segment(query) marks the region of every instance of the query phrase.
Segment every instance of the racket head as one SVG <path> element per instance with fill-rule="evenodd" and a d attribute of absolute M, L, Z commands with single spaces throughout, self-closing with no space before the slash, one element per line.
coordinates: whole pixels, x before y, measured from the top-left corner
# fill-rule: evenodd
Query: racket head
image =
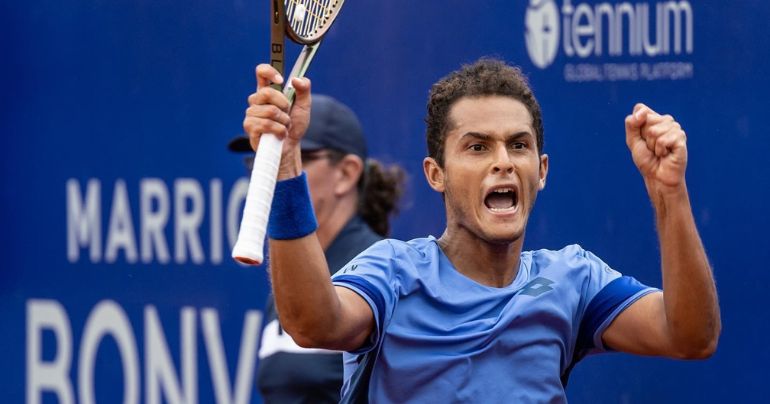
<path fill-rule="evenodd" d="M 286 31 L 289 37 L 294 41 L 301 44 L 308 45 L 318 42 L 328 30 L 336 19 L 345 0 L 284 0 L 284 8 L 286 19 Z"/>

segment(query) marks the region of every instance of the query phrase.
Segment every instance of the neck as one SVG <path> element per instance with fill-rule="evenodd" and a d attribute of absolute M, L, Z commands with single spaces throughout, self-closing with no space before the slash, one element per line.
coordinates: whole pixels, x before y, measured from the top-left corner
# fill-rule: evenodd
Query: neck
<path fill-rule="evenodd" d="M 453 229 L 448 227 L 438 241 L 441 248 L 458 272 L 483 285 L 494 287 L 504 287 L 510 285 L 517 276 L 523 243 L 523 236 L 511 243 L 491 243 L 480 238 L 464 229 Z"/>
<path fill-rule="evenodd" d="M 331 245 L 339 233 L 355 214 L 357 210 L 357 198 L 343 198 L 334 207 L 333 211 L 328 214 L 323 220 L 319 220 L 319 225 L 316 233 L 321 246 L 324 251 Z"/>

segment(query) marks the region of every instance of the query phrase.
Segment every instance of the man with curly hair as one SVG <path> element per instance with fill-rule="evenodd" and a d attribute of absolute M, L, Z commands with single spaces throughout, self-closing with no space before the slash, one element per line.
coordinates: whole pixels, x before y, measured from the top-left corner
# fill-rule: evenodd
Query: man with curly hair
<path fill-rule="evenodd" d="M 294 78 L 298 101 L 290 112 L 285 98 L 268 85 L 284 81 L 268 64 L 257 67 L 258 92 L 253 96 L 243 125 L 254 142 L 267 130 L 286 138 L 276 193 L 284 196 L 274 201 L 271 226 L 283 230 L 270 233 L 271 273 L 276 302 L 284 327 L 300 345 L 346 351 L 343 402 L 566 402 L 565 387 L 571 369 L 583 356 L 609 350 L 686 359 L 706 358 L 715 351 L 721 327 L 716 291 L 708 261 L 693 219 L 685 179 L 687 152 L 685 132 L 671 116 L 660 114 L 639 103 L 625 119 L 626 142 L 654 207 L 660 244 L 663 290 L 652 288 L 618 272 L 578 244 L 558 250 L 522 251 L 526 225 L 538 194 L 545 186 L 550 161 L 544 151 L 541 110 L 521 71 L 498 60 L 483 59 L 447 75 L 433 86 L 428 102 L 427 129 L 428 155 L 422 164 L 429 186 L 444 196 L 447 227 L 442 235 L 408 241 L 384 240 L 373 245 L 330 278 L 313 226 L 314 220 L 307 207 L 306 187 L 298 150 L 310 112 L 310 82 Z"/>

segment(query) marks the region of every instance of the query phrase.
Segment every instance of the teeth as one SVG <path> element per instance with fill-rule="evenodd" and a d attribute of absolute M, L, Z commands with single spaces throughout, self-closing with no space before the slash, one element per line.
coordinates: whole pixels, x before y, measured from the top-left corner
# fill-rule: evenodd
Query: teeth
<path fill-rule="evenodd" d="M 500 188 L 502 189 L 497 189 L 492 192 L 499 193 L 504 193 L 511 192 L 514 190 L 511 188 Z"/>

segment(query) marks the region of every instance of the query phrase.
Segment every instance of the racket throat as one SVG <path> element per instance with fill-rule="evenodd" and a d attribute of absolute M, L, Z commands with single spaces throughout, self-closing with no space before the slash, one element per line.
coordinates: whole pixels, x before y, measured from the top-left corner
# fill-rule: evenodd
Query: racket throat
<path fill-rule="evenodd" d="M 285 39 L 286 21 L 284 4 L 282 0 L 271 0 L 271 56 L 270 63 L 272 67 L 278 71 L 281 76 L 284 76 L 285 54 Z M 280 91 L 282 86 L 274 83 L 272 87 Z"/>

